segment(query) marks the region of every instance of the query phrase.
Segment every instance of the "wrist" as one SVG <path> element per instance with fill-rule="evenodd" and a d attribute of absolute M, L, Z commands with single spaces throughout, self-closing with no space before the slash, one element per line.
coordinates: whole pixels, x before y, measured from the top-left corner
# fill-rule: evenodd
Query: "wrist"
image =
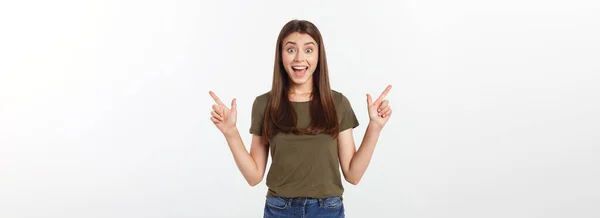
<path fill-rule="evenodd" d="M 370 121 L 367 128 L 371 131 L 375 131 L 379 133 L 383 128 L 384 127 L 372 121 Z"/>
<path fill-rule="evenodd" d="M 236 126 L 234 126 L 234 127 L 227 131 L 223 132 L 223 134 L 226 138 L 233 137 L 238 134 L 239 134 L 239 132 Z"/>

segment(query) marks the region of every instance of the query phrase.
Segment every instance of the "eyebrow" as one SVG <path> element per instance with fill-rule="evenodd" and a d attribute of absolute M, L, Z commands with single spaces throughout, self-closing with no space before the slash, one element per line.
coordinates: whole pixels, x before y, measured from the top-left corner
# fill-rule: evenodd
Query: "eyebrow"
<path fill-rule="evenodd" d="M 298 43 L 295 42 L 289 41 L 285 43 L 287 44 L 285 45 L 290 44 L 296 45 Z M 316 44 L 312 42 L 308 42 L 303 45 L 306 45 L 311 44 L 315 45 Z"/>

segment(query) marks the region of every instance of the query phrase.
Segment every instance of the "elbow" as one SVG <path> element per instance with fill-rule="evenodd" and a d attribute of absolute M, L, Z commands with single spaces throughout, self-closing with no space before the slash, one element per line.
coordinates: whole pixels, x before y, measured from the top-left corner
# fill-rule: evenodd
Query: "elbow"
<path fill-rule="evenodd" d="M 259 184 L 263 179 L 264 174 L 260 173 L 253 173 L 251 174 L 244 174 L 244 177 L 249 186 L 253 187 Z"/>
<path fill-rule="evenodd" d="M 344 172 L 344 179 L 349 183 L 353 185 L 357 185 L 360 181 L 362 176 L 356 175 L 356 173 L 351 172 L 349 169 L 345 171 Z"/>
<path fill-rule="evenodd" d="M 357 185 L 360 181 L 360 178 L 346 178 L 346 181 L 349 183 L 353 185 Z"/>
<path fill-rule="evenodd" d="M 261 182 L 261 179 L 256 179 L 252 180 L 247 180 L 248 184 L 252 187 L 256 186 L 257 185 Z"/>

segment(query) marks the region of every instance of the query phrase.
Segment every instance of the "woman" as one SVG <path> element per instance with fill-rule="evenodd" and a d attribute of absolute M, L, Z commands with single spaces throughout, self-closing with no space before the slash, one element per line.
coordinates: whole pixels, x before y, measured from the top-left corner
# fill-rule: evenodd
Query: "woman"
<path fill-rule="evenodd" d="M 253 187 L 262 180 L 265 172 L 269 149 L 271 154 L 272 161 L 267 177 L 268 188 L 263 217 L 344 217 L 343 190 L 340 173 L 340 165 L 345 180 L 355 185 L 359 182 L 369 163 L 381 131 L 389 119 L 392 112 L 388 100 L 383 100 L 392 87 L 387 87 L 380 97 L 373 102 L 371 96 L 367 94 L 368 111 L 370 120 L 361 147 L 356 151 L 352 130 L 359 124 L 349 101 L 343 94 L 330 88 L 325 50 L 320 32 L 315 25 L 308 21 L 292 20 L 283 27 L 278 38 L 274 66 L 273 83 L 270 91 L 256 97 L 253 104 L 250 132 L 252 136 L 250 152 L 246 150 L 236 126 L 236 99 L 232 99 L 231 108 L 227 108 L 213 92 L 208 91 L 217 104 L 213 105 L 211 113 L 211 120 L 224 135 L 238 167 L 248 183 Z"/>

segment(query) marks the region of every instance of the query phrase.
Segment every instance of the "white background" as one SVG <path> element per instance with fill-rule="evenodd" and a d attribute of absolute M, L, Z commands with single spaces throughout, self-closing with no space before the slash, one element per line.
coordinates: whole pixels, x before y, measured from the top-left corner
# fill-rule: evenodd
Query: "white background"
<path fill-rule="evenodd" d="M 323 34 L 333 88 L 348 96 L 361 124 L 354 132 L 358 147 L 368 122 L 365 93 L 378 96 L 388 84 L 394 85 L 388 97 L 395 113 L 381 135 L 368 171 L 356 187 L 344 181 L 346 217 L 428 217 L 517 218 L 600 217 L 600 160 L 600 101 L 600 3 L 591 0 L 557 1 L 525 0 L 491 1 L 457 0 L 329 2 L 315 1 L 219 1 L 104 1 L 2 1 L 0 11 L 0 218 L 54 217 L 58 218 L 105 217 L 262 217 L 266 188 L 264 179 L 257 187 L 248 186 L 239 172 L 223 137 L 209 120 L 212 101 L 207 91 L 213 90 L 227 103 L 238 98 L 238 127 L 248 148 L 250 143 L 249 124 L 253 99 L 270 89 L 276 38 L 282 26 L 291 19 L 308 19 L 317 25 Z"/>

